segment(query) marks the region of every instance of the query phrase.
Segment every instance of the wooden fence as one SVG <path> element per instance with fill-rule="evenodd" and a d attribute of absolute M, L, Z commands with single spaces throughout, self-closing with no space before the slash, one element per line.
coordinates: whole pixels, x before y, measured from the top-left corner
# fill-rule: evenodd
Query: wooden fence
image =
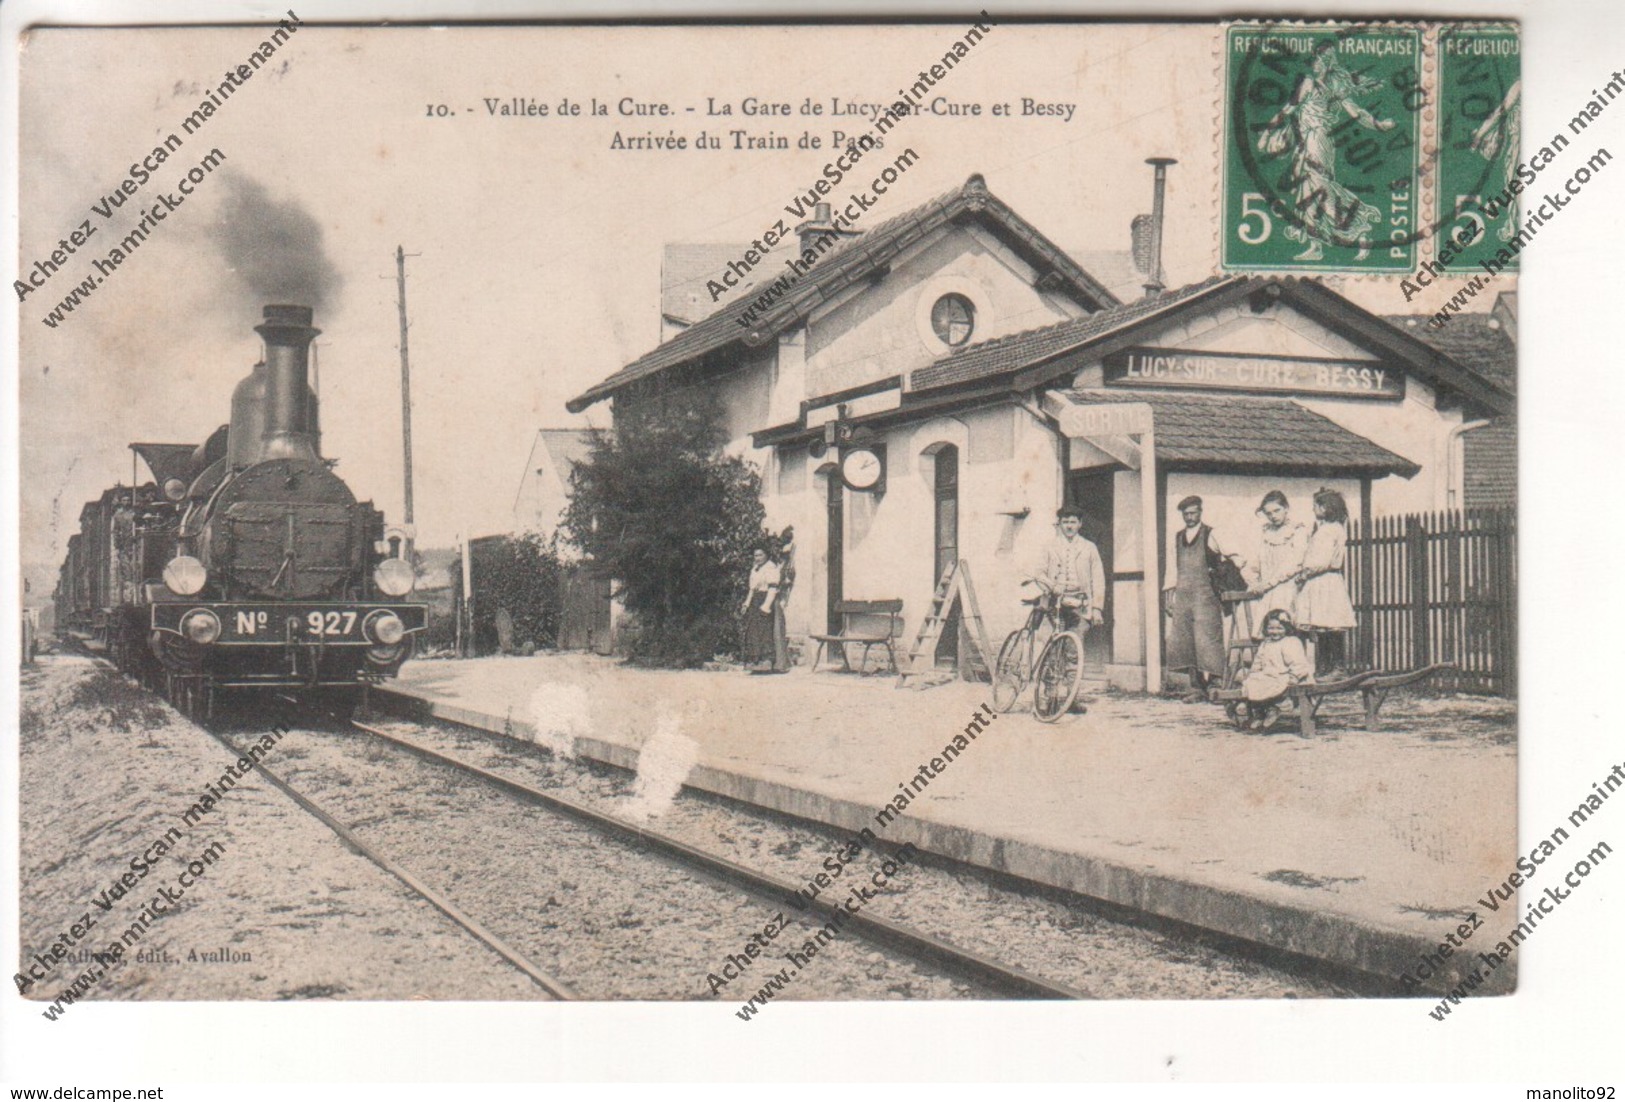
<path fill-rule="evenodd" d="M 1376 517 L 1351 527 L 1346 569 L 1359 623 L 1352 640 L 1356 667 L 1398 670 L 1449 660 L 1458 668 L 1437 682 L 1440 688 L 1514 696 L 1517 689 L 1517 619 L 1516 518 L 1513 508 L 1499 508 Z"/>

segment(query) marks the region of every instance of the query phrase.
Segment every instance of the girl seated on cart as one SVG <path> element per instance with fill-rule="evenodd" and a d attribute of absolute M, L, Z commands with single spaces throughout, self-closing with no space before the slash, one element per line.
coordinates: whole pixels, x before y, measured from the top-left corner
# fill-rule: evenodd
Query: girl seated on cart
<path fill-rule="evenodd" d="M 1267 614 L 1262 624 L 1263 640 L 1258 646 L 1250 668 L 1242 684 L 1249 729 L 1261 731 L 1269 731 L 1280 718 L 1280 703 L 1294 685 L 1313 682 L 1314 673 L 1301 638 L 1294 634 L 1292 619 L 1285 609 L 1274 609 Z M 1242 716 L 1237 712 L 1238 726 Z"/>

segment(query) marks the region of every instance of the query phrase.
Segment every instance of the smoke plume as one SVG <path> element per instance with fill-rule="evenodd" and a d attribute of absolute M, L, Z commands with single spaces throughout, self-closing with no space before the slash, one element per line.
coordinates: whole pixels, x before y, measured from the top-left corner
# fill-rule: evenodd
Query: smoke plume
<path fill-rule="evenodd" d="M 262 184 L 235 176 L 227 178 L 227 191 L 221 214 L 221 226 L 214 238 L 224 258 L 257 303 L 283 303 L 313 306 L 319 316 L 334 303 L 343 280 L 325 253 L 322 228 L 315 218 L 294 200 L 276 201 Z"/>

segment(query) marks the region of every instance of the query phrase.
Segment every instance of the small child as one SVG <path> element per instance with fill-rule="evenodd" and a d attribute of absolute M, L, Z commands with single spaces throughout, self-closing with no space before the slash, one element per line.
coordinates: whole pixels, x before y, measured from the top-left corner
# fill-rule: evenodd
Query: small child
<path fill-rule="evenodd" d="M 1293 685 L 1314 681 L 1314 674 L 1302 640 L 1292 633 L 1293 625 L 1290 615 L 1283 609 L 1274 609 L 1266 615 L 1262 628 L 1264 639 L 1259 645 L 1242 686 L 1250 718 L 1249 729 L 1268 732 L 1280 717 L 1279 704 Z"/>

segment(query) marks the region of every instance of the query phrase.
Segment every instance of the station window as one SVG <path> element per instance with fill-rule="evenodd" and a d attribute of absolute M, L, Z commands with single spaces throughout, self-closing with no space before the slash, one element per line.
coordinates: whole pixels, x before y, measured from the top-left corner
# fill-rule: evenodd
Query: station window
<path fill-rule="evenodd" d="M 932 328 L 938 339 L 950 347 L 963 346 L 970 338 L 974 329 L 975 308 L 970 300 L 962 294 L 948 293 L 939 298 L 933 306 L 931 314 Z"/>

